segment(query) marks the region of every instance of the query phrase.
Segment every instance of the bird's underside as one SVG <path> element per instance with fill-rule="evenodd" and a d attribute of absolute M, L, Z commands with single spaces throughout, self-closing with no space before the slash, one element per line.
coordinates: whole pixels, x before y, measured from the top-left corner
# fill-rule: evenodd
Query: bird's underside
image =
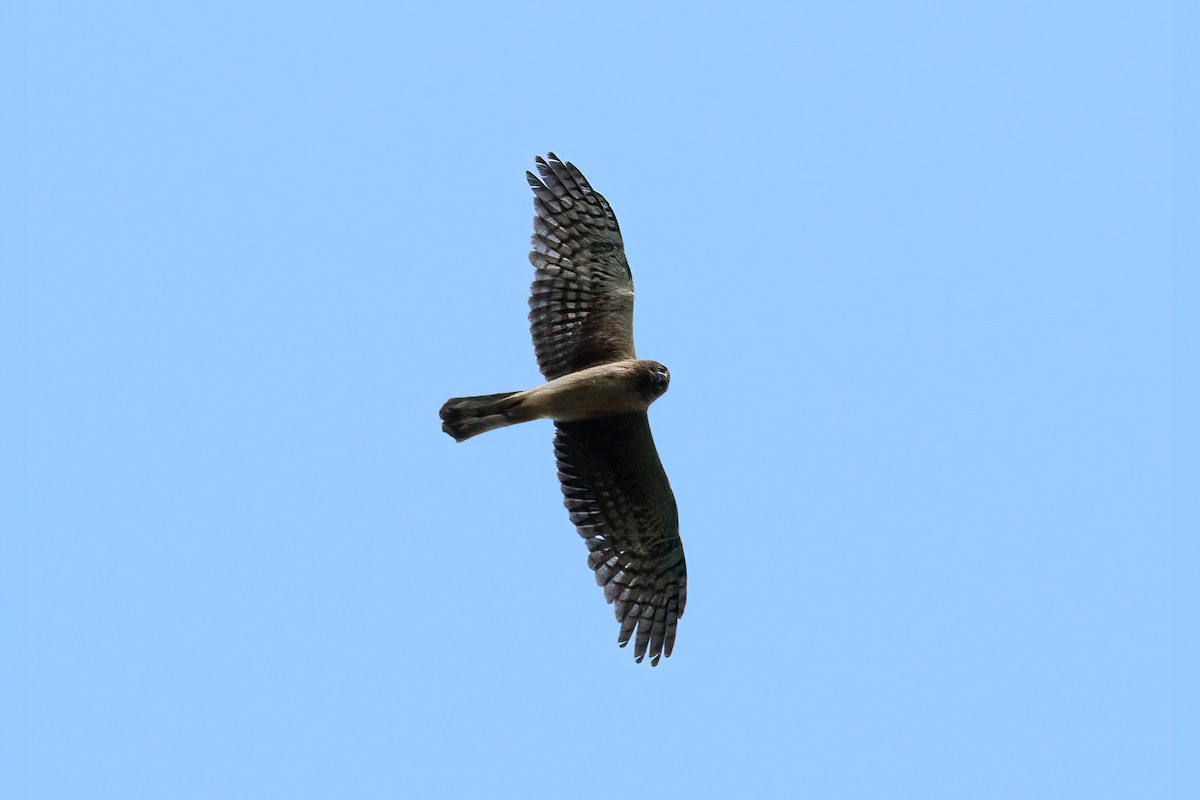
<path fill-rule="evenodd" d="M 556 421 L 555 451 L 565 506 L 589 550 L 588 562 L 620 622 L 619 644 L 624 647 L 632 638 L 637 661 L 649 653 L 652 665 L 672 653 L 678 621 L 686 604 L 686 571 L 674 496 L 654 445 L 646 410 L 666 390 L 670 375 L 660 363 L 636 359 L 632 332 L 633 284 L 617 220 L 606 200 L 592 189 L 578 169 L 552 155 L 537 159 L 538 175 L 526 173 L 534 195 L 535 216 L 530 259 L 536 270 L 531 292 L 529 317 L 536 358 L 547 383 L 526 391 L 450 399 L 441 409 L 444 430 L 459 441 L 499 427 L 540 418 Z"/>

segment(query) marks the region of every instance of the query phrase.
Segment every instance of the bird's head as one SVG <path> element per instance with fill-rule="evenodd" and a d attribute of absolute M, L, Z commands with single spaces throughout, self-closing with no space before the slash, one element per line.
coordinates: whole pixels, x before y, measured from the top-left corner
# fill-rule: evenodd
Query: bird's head
<path fill-rule="evenodd" d="M 666 366 L 658 362 L 646 360 L 641 362 L 644 369 L 643 374 L 644 381 L 643 391 L 648 403 L 652 402 L 667 391 L 670 380 L 670 373 Z"/>

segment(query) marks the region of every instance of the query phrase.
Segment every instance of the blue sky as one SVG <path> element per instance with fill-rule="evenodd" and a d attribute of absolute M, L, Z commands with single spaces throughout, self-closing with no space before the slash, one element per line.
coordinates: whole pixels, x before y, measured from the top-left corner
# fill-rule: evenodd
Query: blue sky
<path fill-rule="evenodd" d="M 1183 537 L 1185 398 L 1196 394 L 1184 366 L 1184 245 L 1187 115 L 1183 9 L 1154 3 L 630 5 L 620 4 L 118 4 L 25 4 L 0 10 L 0 40 L 10 117 L 3 234 L 16 256 L 1 309 L 9 372 L 5 477 L 3 723 L 6 798 L 601 797 L 637 792 L 694 796 L 1157 798 L 1195 796 L 1195 693 L 1182 677 L 1196 655 L 1184 594 L 1198 553 Z M 549 149 L 576 163 L 617 210 L 637 284 L 638 352 L 672 368 L 672 390 L 651 409 L 652 428 L 678 499 L 689 566 L 689 601 L 674 656 L 654 670 L 615 646 L 617 629 L 561 504 L 545 421 L 455 444 L 439 430 L 436 410 L 447 396 L 521 389 L 539 381 L 525 322 L 532 201 L 522 173 Z"/>

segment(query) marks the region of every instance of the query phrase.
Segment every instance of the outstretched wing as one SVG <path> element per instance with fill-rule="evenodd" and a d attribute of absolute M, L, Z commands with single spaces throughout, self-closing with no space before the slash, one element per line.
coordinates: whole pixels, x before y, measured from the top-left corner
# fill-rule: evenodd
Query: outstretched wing
<path fill-rule="evenodd" d="M 534 193 L 535 221 L 530 260 L 537 270 L 529 298 L 531 331 L 539 367 L 547 381 L 598 364 L 635 358 L 632 325 L 634 287 L 617 220 L 608 202 L 592 188 L 574 164 L 564 163 L 552 153 L 535 159 L 540 177 L 528 171 L 527 178 Z"/>
<path fill-rule="evenodd" d="M 565 506 L 590 552 L 588 562 L 621 624 L 619 644 L 624 647 L 634 636 L 636 660 L 640 662 L 648 652 L 653 665 L 672 652 L 678 619 L 683 615 L 686 598 L 686 568 L 674 496 L 654 445 L 646 413 L 634 413 L 574 422 L 556 422 L 555 450 Z"/>

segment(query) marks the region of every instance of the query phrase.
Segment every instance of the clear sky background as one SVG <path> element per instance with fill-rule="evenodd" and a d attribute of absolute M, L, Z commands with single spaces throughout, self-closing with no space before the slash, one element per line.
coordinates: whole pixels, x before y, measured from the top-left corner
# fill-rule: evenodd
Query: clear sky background
<path fill-rule="evenodd" d="M 14 798 L 231 798 L 741 796 L 855 798 L 1195 798 L 1194 596 L 1195 545 L 1184 534 L 1183 441 L 1195 367 L 1180 345 L 1196 280 L 1183 272 L 1191 119 L 1194 13 L 1156 3 L 648 4 L 239 3 L 7 3 L 0 12 L 5 112 L 3 333 L 5 342 L 4 511 L 1 795 Z M 632 662 L 561 504 L 546 421 L 456 444 L 440 431 L 436 411 L 447 396 L 528 388 L 539 380 L 525 322 L 532 206 L 523 171 L 549 149 L 576 163 L 617 210 L 637 284 L 638 351 L 671 367 L 672 387 L 650 416 L 679 504 L 691 586 L 674 656 L 656 668 Z"/>

